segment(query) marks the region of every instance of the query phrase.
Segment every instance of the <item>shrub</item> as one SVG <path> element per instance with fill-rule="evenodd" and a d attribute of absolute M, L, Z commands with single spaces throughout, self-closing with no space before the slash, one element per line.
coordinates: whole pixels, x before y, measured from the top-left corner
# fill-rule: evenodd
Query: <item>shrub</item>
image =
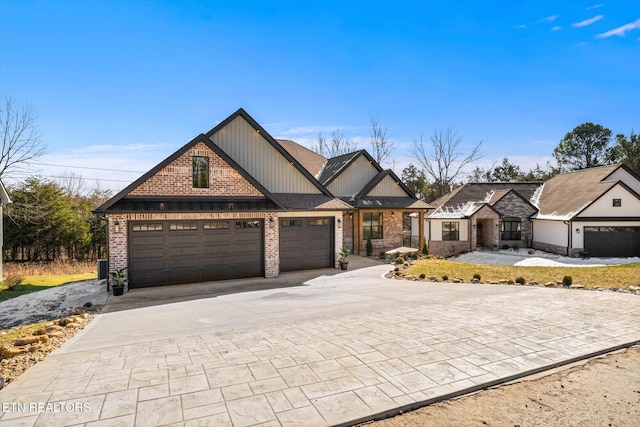
<path fill-rule="evenodd" d="M 386 259 L 386 253 L 384 251 L 380 251 L 379 255 L 379 259 L 384 260 L 382 259 Z"/>
<path fill-rule="evenodd" d="M 523 285 L 527 282 L 526 281 L 522 276 L 519 276 L 519 277 L 515 279 L 515 282 L 520 284 Z"/>
<path fill-rule="evenodd" d="M 367 256 L 371 256 L 373 252 L 373 247 L 370 236 L 368 236 L 366 242 L 366 254 Z"/>
<path fill-rule="evenodd" d="M 515 243 L 513 247 L 514 251 L 519 251 L 520 249 L 520 247 L 518 243 Z"/>
<path fill-rule="evenodd" d="M 476 274 L 473 275 L 473 279 L 481 280 L 481 275 L 476 273 Z"/>
<path fill-rule="evenodd" d="M 447 281 L 449 279 L 447 275 L 443 275 L 442 278 L 443 281 Z"/>
<path fill-rule="evenodd" d="M 563 286 L 566 287 L 570 287 L 572 284 L 572 277 L 570 276 L 564 276 L 562 280 Z"/>
<path fill-rule="evenodd" d="M 403 264 L 405 263 L 405 259 L 401 256 L 400 256 L 396 258 L 395 261 L 396 264 Z"/>
<path fill-rule="evenodd" d="M 20 285 L 22 283 L 23 279 L 23 278 L 17 275 L 12 274 L 7 276 L 5 280 L 1 282 L 5 287 L 6 285 L 6 290 L 14 290 L 16 286 Z"/>
<path fill-rule="evenodd" d="M 421 273 L 419 276 L 420 279 L 424 279 L 426 278 L 426 274 L 425 273 Z"/>
<path fill-rule="evenodd" d="M 506 244 L 505 243 L 502 247 L 503 250 L 508 250 L 509 248 L 510 247 Z"/>
<path fill-rule="evenodd" d="M 429 250 L 427 245 L 425 241 L 422 248 L 422 253 L 425 255 L 429 255 Z"/>

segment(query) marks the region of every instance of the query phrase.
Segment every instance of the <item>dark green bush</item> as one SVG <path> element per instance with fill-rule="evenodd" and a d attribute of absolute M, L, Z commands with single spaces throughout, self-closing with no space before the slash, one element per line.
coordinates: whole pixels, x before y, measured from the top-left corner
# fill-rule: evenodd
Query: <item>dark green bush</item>
<path fill-rule="evenodd" d="M 425 255 L 429 255 L 429 251 L 426 241 L 423 245 L 422 249 L 422 253 Z"/>
<path fill-rule="evenodd" d="M 476 279 L 481 280 L 481 275 L 476 273 L 476 274 L 473 275 L 473 278 Z"/>
<path fill-rule="evenodd" d="M 563 286 L 566 287 L 570 287 L 572 284 L 572 277 L 570 276 L 564 276 L 562 280 Z"/>
<path fill-rule="evenodd" d="M 515 282 L 520 284 L 523 285 L 526 283 L 526 280 L 521 276 L 517 278 L 516 277 Z"/>
<path fill-rule="evenodd" d="M 423 273 L 422 272 L 419 276 L 420 279 L 425 279 L 426 275 Z"/>
<path fill-rule="evenodd" d="M 366 242 L 366 254 L 367 256 L 371 256 L 373 252 L 373 247 L 370 236 L 368 236 Z"/>
<path fill-rule="evenodd" d="M 400 256 L 396 258 L 395 261 L 396 264 L 403 264 L 405 263 L 405 259 L 402 257 Z"/>
<path fill-rule="evenodd" d="M 450 278 L 446 275 L 443 275 L 442 278 L 443 281 L 446 281 Z"/>

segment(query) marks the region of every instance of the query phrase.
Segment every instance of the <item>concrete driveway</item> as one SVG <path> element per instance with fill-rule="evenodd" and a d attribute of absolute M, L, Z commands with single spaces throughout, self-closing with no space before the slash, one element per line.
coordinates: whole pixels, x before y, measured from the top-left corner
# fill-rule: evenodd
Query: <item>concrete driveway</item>
<path fill-rule="evenodd" d="M 0 425 L 158 426 L 163 425 L 206 426 L 347 425 L 413 408 L 640 341 L 639 296 L 608 292 L 493 285 L 426 283 L 389 280 L 382 277 L 391 266 L 381 265 L 311 280 L 304 286 L 262 290 L 118 311 L 100 314 L 87 328 L 1 392 L 2 411 Z"/>

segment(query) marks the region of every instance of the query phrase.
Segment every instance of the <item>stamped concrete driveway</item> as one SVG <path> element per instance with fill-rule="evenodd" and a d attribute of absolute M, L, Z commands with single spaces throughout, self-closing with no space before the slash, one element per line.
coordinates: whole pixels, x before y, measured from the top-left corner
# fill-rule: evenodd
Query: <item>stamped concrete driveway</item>
<path fill-rule="evenodd" d="M 306 286 L 263 290 L 101 314 L 83 331 L 0 393 L 2 408 L 0 425 L 175 426 L 266 426 L 293 425 L 316 426 L 351 424 L 478 389 L 599 352 L 640 341 L 640 296 L 607 292 L 492 285 L 425 283 L 388 280 L 381 277 L 390 267 L 383 265 L 309 281 Z"/>

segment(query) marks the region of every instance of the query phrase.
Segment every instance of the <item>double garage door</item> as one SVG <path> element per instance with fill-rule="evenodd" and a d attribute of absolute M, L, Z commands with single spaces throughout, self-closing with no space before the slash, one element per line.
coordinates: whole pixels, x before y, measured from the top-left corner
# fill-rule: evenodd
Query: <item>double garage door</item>
<path fill-rule="evenodd" d="M 262 220 L 234 220 L 227 220 L 133 222 L 129 224 L 129 283 L 132 288 L 261 276 L 264 275 L 264 236 Z"/>
<path fill-rule="evenodd" d="M 214 220 L 129 222 L 129 287 L 134 288 L 264 276 L 265 254 L 264 223 L 262 219 L 222 219 Z M 333 267 L 333 218 L 289 218 L 280 220 L 280 271 L 288 271 Z"/>
<path fill-rule="evenodd" d="M 584 247 L 589 256 L 598 257 L 629 257 L 640 256 L 640 227 L 607 227 L 601 226 L 599 227 L 584 227 Z"/>

